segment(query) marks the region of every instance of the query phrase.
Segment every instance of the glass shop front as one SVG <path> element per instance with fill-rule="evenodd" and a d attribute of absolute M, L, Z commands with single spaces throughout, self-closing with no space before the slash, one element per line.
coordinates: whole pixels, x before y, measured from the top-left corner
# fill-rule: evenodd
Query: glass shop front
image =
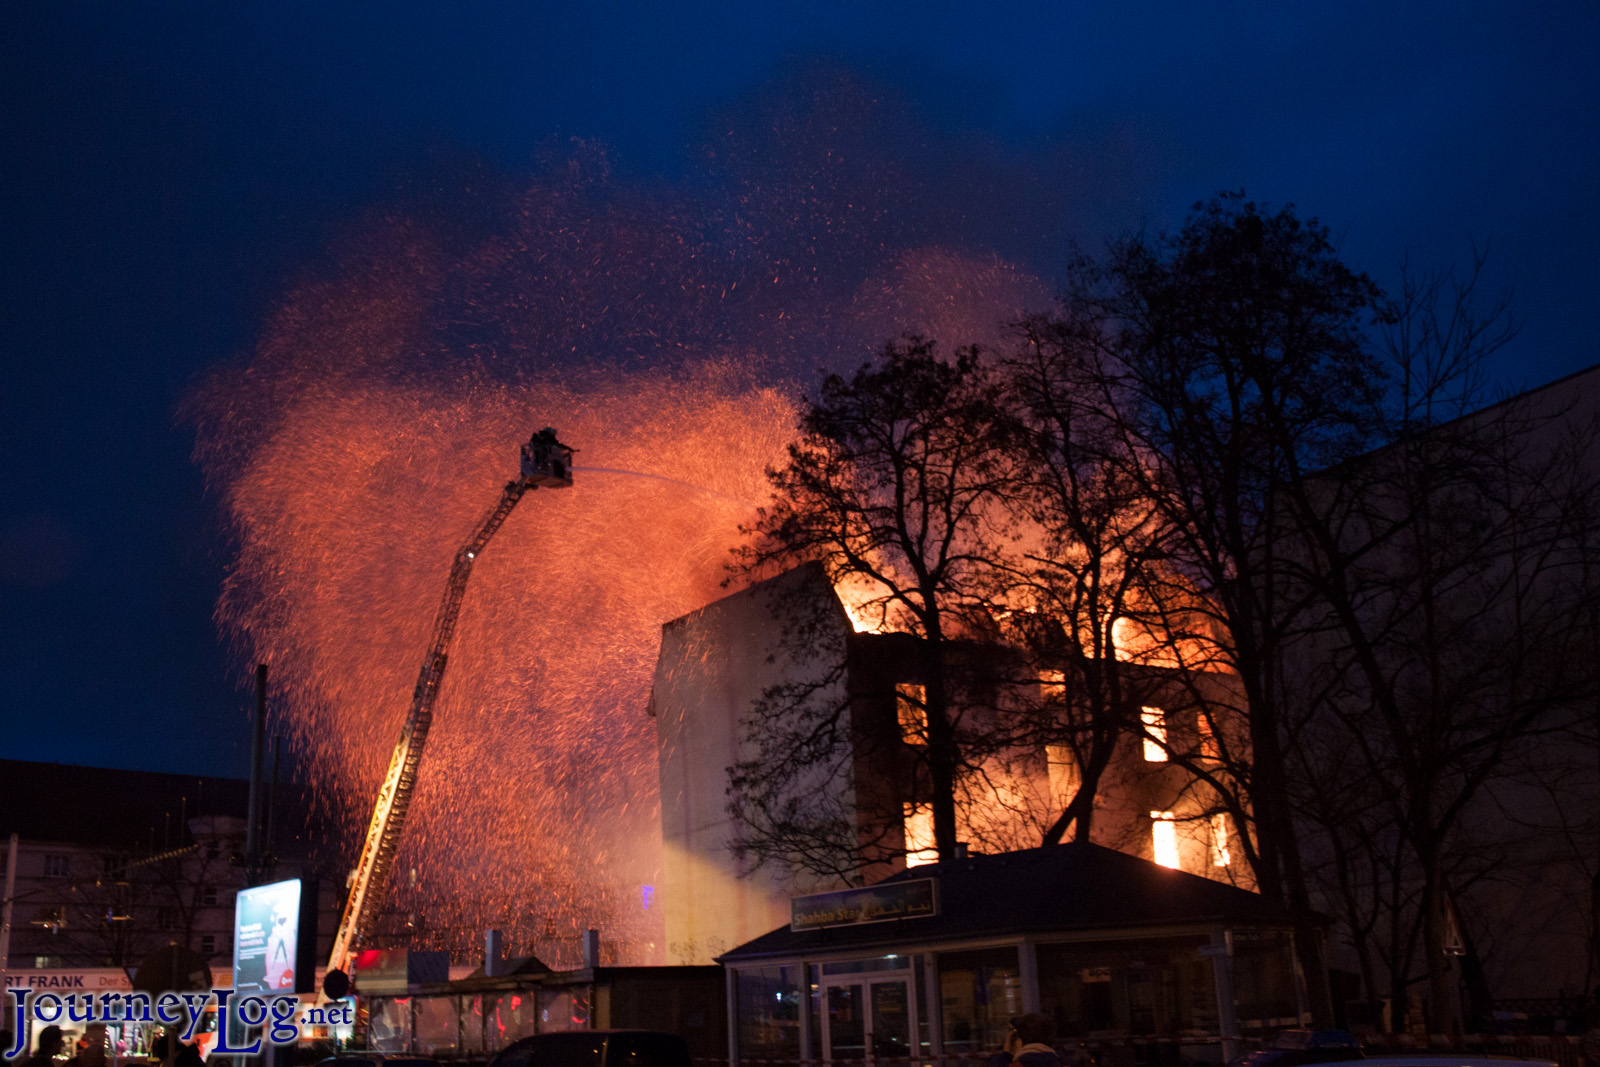
<path fill-rule="evenodd" d="M 883 1063 L 980 1064 L 1003 1046 L 1013 1016 L 1034 1011 L 1052 1018 L 1066 1067 L 1176 1067 L 1227 1062 L 1242 1032 L 1301 1024 L 1288 931 L 1215 929 L 1042 934 L 1000 943 L 905 944 L 867 953 L 816 954 L 796 960 L 725 957 L 732 1014 L 730 1055 L 734 1060 L 857 1065 Z"/>

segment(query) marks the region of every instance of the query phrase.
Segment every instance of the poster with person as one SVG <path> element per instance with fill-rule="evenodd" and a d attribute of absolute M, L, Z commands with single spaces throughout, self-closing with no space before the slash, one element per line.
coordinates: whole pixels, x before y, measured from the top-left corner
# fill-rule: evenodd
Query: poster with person
<path fill-rule="evenodd" d="M 233 958 L 234 988 L 243 993 L 294 992 L 296 985 L 296 968 L 302 886 L 299 878 L 241 890 L 237 895 Z"/>

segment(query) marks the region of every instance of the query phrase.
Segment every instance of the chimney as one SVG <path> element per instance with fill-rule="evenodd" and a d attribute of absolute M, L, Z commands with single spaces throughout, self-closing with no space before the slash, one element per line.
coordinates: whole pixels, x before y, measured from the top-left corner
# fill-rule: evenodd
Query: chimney
<path fill-rule="evenodd" d="M 958 860 L 966 860 L 968 857 L 968 845 L 964 842 L 959 842 L 954 845 L 953 852 L 953 859 Z"/>
<path fill-rule="evenodd" d="M 487 977 L 500 977 L 504 968 L 504 961 L 502 949 L 502 932 L 496 929 L 486 931 L 484 949 L 484 972 Z"/>
<path fill-rule="evenodd" d="M 592 969 L 600 965 L 600 943 L 599 939 L 600 933 L 598 929 L 589 929 L 584 932 L 582 946 L 583 968 Z"/>

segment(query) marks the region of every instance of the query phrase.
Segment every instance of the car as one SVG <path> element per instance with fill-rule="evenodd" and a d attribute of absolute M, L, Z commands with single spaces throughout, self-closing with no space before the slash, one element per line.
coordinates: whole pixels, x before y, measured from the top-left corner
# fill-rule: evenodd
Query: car
<path fill-rule="evenodd" d="M 518 1040 L 498 1052 L 489 1060 L 489 1067 L 691 1067 L 690 1053 L 685 1038 L 669 1033 L 640 1030 L 584 1030 L 540 1034 Z"/>
<path fill-rule="evenodd" d="M 440 1060 L 404 1053 L 389 1053 L 357 1050 L 359 1051 L 345 1051 L 318 1061 L 313 1067 L 441 1067 Z"/>
<path fill-rule="evenodd" d="M 1359 1067 L 1559 1067 L 1553 1060 L 1529 1060 L 1481 1053 L 1445 1052 L 1395 1055 L 1379 1053 L 1361 1059 Z"/>
<path fill-rule="evenodd" d="M 1346 1030 L 1325 1030 L 1294 1029 L 1279 1032 L 1260 1049 L 1245 1054 L 1232 1061 L 1229 1067 L 1298 1067 L 1309 1064 L 1321 1064 L 1365 1059 L 1358 1041 Z"/>

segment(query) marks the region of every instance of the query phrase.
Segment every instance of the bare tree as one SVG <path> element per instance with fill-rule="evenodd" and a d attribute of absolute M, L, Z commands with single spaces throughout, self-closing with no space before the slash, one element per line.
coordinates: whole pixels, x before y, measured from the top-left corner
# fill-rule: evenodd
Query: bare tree
<path fill-rule="evenodd" d="M 1236 677 L 1249 733 L 1248 751 L 1226 774 L 1248 791 L 1238 815 L 1252 820 L 1255 873 L 1260 890 L 1301 917 L 1296 937 L 1316 1016 L 1330 1014 L 1320 933 L 1313 919 L 1284 774 L 1285 699 L 1278 665 L 1286 633 L 1303 607 L 1285 585 L 1279 520 L 1284 498 L 1314 472 L 1362 452 L 1377 439 L 1383 376 L 1365 331 L 1377 308 L 1378 290 L 1367 277 L 1341 263 L 1324 228 L 1285 209 L 1272 213 L 1231 193 L 1197 205 L 1179 233 L 1152 239 L 1139 234 L 1115 243 L 1102 265 L 1086 261 L 1074 272 L 1065 300 L 1068 313 L 1097 318 L 1124 455 L 1134 458 L 1127 469 L 1158 514 L 1170 588 L 1152 590 L 1152 606 L 1177 606 L 1163 627 L 1171 646 L 1193 673 L 1222 667 Z M 1218 704 L 1216 720 L 1232 719 L 1241 709 Z M 1193 697 L 1203 705 L 1218 696 L 1196 687 Z"/>
<path fill-rule="evenodd" d="M 1454 1004 L 1460 975 L 1450 969 L 1446 951 L 1463 953 L 1476 1011 L 1487 1011 L 1487 991 L 1461 900 L 1469 885 L 1495 865 L 1492 818 L 1478 806 L 1485 793 L 1548 735 L 1568 728 L 1594 700 L 1592 546 L 1596 454 L 1592 427 L 1574 419 L 1557 392 L 1482 406 L 1482 361 L 1514 336 L 1503 302 L 1479 313 L 1473 302 L 1481 257 L 1466 276 L 1407 277 L 1386 321 L 1395 382 L 1387 447 L 1295 486 L 1285 500 L 1286 526 L 1294 532 L 1293 577 L 1311 604 L 1289 658 L 1306 684 L 1295 694 L 1312 743 L 1290 753 L 1307 788 L 1300 808 L 1323 830 L 1354 825 L 1403 845 L 1391 876 L 1415 892 L 1390 894 L 1391 929 L 1420 932 L 1389 939 L 1389 995 L 1401 1001 L 1417 964 L 1428 981 L 1435 1029 L 1459 1030 Z M 1319 766 L 1334 749 L 1359 751 L 1364 773 L 1357 779 L 1381 804 L 1355 817 L 1339 810 L 1339 792 L 1319 787 Z M 1336 829 L 1329 843 L 1335 853 L 1345 845 Z"/>
<path fill-rule="evenodd" d="M 1140 707 L 1163 688 L 1182 687 L 1201 729 L 1159 742 L 1216 811 L 1230 816 L 1259 890 L 1291 911 L 1314 1017 L 1332 1014 L 1317 904 L 1341 915 L 1369 993 L 1404 1002 L 1415 983 L 1428 982 L 1435 1028 L 1452 1029 L 1458 980 L 1481 1011 L 1490 999 L 1474 909 L 1501 873 L 1517 820 L 1489 811 L 1517 781 L 1550 791 L 1554 772 L 1540 751 L 1558 736 L 1593 742 L 1600 699 L 1599 436 L 1555 391 L 1485 406 L 1483 362 L 1515 335 L 1504 303 L 1474 304 L 1481 256 L 1466 275 L 1406 276 L 1393 300 L 1341 261 L 1317 222 L 1227 196 L 1199 205 L 1177 235 L 1127 238 L 1072 270 L 1061 314 L 1022 323 L 1019 346 L 997 367 L 966 350 L 947 363 L 919 338 L 888 346 L 879 362 L 823 383 L 740 563 L 751 574 L 815 560 L 893 640 L 918 688 L 899 733 L 864 739 L 846 678 L 857 647 L 834 602 L 786 605 L 790 681 L 768 691 L 744 722 L 749 758 L 730 770 L 730 807 L 748 830 L 746 854 L 848 879 L 909 849 L 897 825 L 863 825 L 857 753 L 876 743 L 880 765 L 909 768 L 890 792 L 931 805 L 938 855 L 949 859 L 976 794 L 1004 795 L 1013 764 L 1036 776 L 1043 751 L 1068 750 L 1077 781 L 1033 818 L 1038 840 L 1091 839 L 1096 798 L 1120 746 L 1142 738 Z M 1555 799 L 1546 829 L 1590 873 L 1597 867 L 1589 822 Z M 1445 949 L 1464 952 L 1461 972 L 1448 966 Z"/>
<path fill-rule="evenodd" d="M 846 378 L 830 375 L 802 411 L 800 441 L 790 447 L 786 465 L 771 472 L 773 504 L 762 510 L 739 564 L 757 574 L 807 561 L 820 561 L 833 583 L 855 591 L 857 612 L 904 636 L 921 690 L 914 698 L 918 734 L 901 752 L 915 767 L 913 790 L 931 806 L 934 841 L 941 860 L 953 857 L 958 840 L 957 803 L 963 777 L 977 771 L 994 744 L 993 702 L 977 695 L 971 649 L 994 634 L 993 607 L 1015 531 L 1005 500 L 1013 480 L 1012 427 L 997 375 L 969 348 L 947 361 L 936 356 L 932 341 L 912 338 L 888 345 L 879 359 Z M 836 678 L 820 677 L 771 691 L 746 720 L 746 738 L 753 755 L 730 771 L 730 807 L 748 830 L 744 850 L 759 860 L 775 858 L 800 840 L 804 851 L 834 855 L 856 853 L 852 813 L 817 811 L 819 781 L 838 774 L 852 739 L 836 695 L 822 700 Z M 790 637 L 805 645 L 809 632 L 801 624 Z"/>
<path fill-rule="evenodd" d="M 1022 324 L 1017 348 L 1005 362 L 1009 399 L 1022 428 L 1016 443 L 1021 464 L 1011 494 L 1014 508 L 1029 524 L 1029 534 L 1015 560 L 1018 570 L 1006 597 L 1009 641 L 1029 654 L 1025 660 L 1033 678 L 1045 681 L 1034 713 L 1014 740 L 1066 755 L 1050 762 L 1070 768 L 1065 790 L 1054 798 L 1042 843 L 1060 843 L 1070 826 L 1077 841 L 1092 841 L 1096 796 L 1119 750 L 1142 736 L 1141 710 L 1160 686 L 1122 646 L 1124 630 L 1132 623 L 1147 632 L 1151 614 L 1142 598 L 1148 587 L 1146 572 L 1160 555 L 1161 517 L 1130 470 L 1136 462 L 1115 423 L 1119 407 L 1098 341 L 1097 319 L 1035 317 Z"/>

